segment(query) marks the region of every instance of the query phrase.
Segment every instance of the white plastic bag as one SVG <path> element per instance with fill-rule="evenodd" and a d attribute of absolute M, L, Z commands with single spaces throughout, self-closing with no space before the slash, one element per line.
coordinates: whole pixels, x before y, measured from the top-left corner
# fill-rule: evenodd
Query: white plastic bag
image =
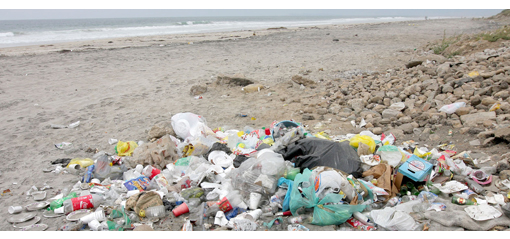
<path fill-rule="evenodd" d="M 462 107 L 465 107 L 466 103 L 464 102 L 458 102 L 451 104 L 442 106 L 439 110 L 440 112 L 444 112 L 448 114 L 451 114 L 456 112 L 456 110 Z"/>
<path fill-rule="evenodd" d="M 379 148 L 376 154 L 380 154 L 381 160 L 387 161 L 389 165 L 395 167 L 399 164 L 402 159 L 402 154 L 401 154 L 399 149 L 395 146 L 390 145 L 386 145 Z"/>
<path fill-rule="evenodd" d="M 375 223 L 387 229 L 394 231 L 414 231 L 418 225 L 412 217 L 408 214 L 406 212 L 398 211 L 390 207 L 387 207 L 381 210 L 372 210 L 370 213 L 371 217 L 373 218 Z"/>

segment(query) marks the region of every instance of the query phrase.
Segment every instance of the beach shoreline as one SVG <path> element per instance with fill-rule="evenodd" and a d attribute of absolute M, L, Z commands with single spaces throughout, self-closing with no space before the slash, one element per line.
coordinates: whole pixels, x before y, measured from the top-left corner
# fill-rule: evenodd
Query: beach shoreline
<path fill-rule="evenodd" d="M 109 38 L 90 40 L 39 44 L 19 46 L 0 47 L 0 56 L 11 56 L 26 55 L 43 54 L 62 51 L 81 51 L 103 49 L 114 49 L 132 47 L 144 47 L 164 45 L 196 43 L 199 42 L 209 41 L 236 40 L 253 37 L 254 33 L 259 36 L 263 36 L 280 32 L 300 31 L 312 28 L 341 28 L 346 29 L 360 27 L 370 25 L 380 25 L 396 23 L 400 23 L 417 24 L 424 21 L 439 21 L 444 20 L 463 19 L 461 18 L 451 18 L 447 19 L 440 19 L 418 20 L 387 22 L 344 24 L 334 24 L 294 27 L 283 27 L 267 28 L 219 32 L 197 33 L 175 34 L 127 37 Z"/>

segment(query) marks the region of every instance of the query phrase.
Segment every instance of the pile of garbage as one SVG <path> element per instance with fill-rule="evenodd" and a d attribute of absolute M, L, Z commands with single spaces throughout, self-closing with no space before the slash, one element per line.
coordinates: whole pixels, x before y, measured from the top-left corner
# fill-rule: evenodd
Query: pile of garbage
<path fill-rule="evenodd" d="M 312 230 L 318 226 L 334 226 L 334 230 L 393 231 L 406 230 L 418 231 L 450 229 L 487 230 L 497 227 L 507 229 L 510 224 L 510 209 L 509 198 L 510 178 L 503 179 L 493 175 L 508 168 L 508 161 L 505 166 L 479 167 L 478 159 L 470 157 L 470 152 L 456 152 L 454 146 L 446 144 L 431 148 L 419 144 L 411 140 L 398 144 L 394 135 L 377 135 L 367 130 L 356 134 L 331 136 L 321 132 L 314 134 L 307 131 L 303 125 L 292 120 L 274 121 L 270 126 L 257 129 L 246 126 L 242 131 L 209 128 L 204 117 L 191 113 L 178 113 L 171 118 L 171 125 L 176 135 L 167 134 L 151 142 L 120 141 L 112 138 L 109 143 L 115 144 L 115 154 L 99 151 L 91 158 L 60 159 L 53 162 L 56 166 L 55 172 L 66 171 L 79 175 L 71 190 L 63 191 L 49 202 L 32 205 L 32 210 L 43 210 L 46 217 L 66 217 L 62 230 L 122 231 L 127 230 L 164 230 L 163 223 L 168 222 L 178 223 L 183 231 L 231 230 L 236 231 L 273 230 L 305 231 Z M 27 194 L 34 196 L 44 190 L 34 187 Z M 20 212 L 19 208 L 12 208 L 11 215 Z M 11 218 L 12 223 L 18 222 Z"/>

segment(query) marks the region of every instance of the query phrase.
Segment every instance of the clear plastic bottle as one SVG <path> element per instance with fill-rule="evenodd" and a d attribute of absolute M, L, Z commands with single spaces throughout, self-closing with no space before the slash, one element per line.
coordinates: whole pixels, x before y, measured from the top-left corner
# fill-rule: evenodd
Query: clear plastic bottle
<path fill-rule="evenodd" d="M 55 213 L 62 213 L 66 214 L 76 210 L 92 208 L 97 208 L 103 201 L 103 197 L 99 195 L 93 194 L 68 199 L 63 202 L 63 206 L 54 210 Z"/>
<path fill-rule="evenodd" d="M 150 218 L 162 218 L 166 216 L 165 208 L 164 205 L 157 205 L 159 206 L 155 206 L 149 207 L 145 209 L 140 210 L 140 216 Z"/>

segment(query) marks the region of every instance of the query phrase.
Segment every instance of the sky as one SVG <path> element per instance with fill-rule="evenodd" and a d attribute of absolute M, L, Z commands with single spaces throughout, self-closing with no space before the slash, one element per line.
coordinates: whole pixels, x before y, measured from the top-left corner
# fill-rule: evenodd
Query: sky
<path fill-rule="evenodd" d="M 502 10 L 510 7 L 510 2 L 501 4 L 502 1 L 481 2 L 476 4 L 458 0 L 429 0 L 421 2 L 396 0 L 392 1 L 369 0 L 347 1 L 319 0 L 300 2 L 285 0 L 271 0 L 243 1 L 218 0 L 212 1 L 201 0 L 173 1 L 148 0 L 138 1 L 102 0 L 74 1 L 48 0 L 42 1 L 36 0 L 5 1 L 0 7 L 0 20 L 45 19 L 107 18 L 165 17 L 219 16 L 325 16 L 358 17 L 374 17 L 395 16 L 412 17 L 435 16 L 468 17 L 487 17 L 497 14 Z"/>

